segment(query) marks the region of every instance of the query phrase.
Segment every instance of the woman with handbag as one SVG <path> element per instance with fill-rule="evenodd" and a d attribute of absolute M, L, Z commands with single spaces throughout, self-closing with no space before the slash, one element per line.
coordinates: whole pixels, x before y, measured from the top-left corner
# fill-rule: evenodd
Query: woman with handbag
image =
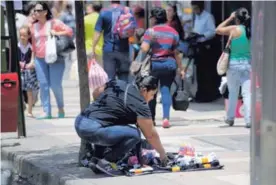
<path fill-rule="evenodd" d="M 32 64 L 34 63 L 37 75 L 38 80 L 40 84 L 41 96 L 41 100 L 44 112 L 44 114 L 38 119 L 51 119 L 52 117 L 51 111 L 50 94 L 50 88 L 52 89 L 57 102 L 58 110 L 58 118 L 64 118 L 65 115 L 64 110 L 63 89 L 62 86 L 62 79 L 65 67 L 64 57 L 57 54 L 56 52 L 57 60 L 53 63 L 48 63 L 46 59 L 47 51 L 47 42 L 49 38 L 49 35 L 56 36 L 67 36 L 72 37 L 72 29 L 67 26 L 59 20 L 54 19 L 50 10 L 46 2 L 37 2 L 35 6 L 34 10 L 36 21 L 31 27 L 32 38 L 33 58 Z"/>
<path fill-rule="evenodd" d="M 167 129 L 170 125 L 169 123 L 170 113 L 170 109 L 172 102 L 172 98 L 170 92 L 170 88 L 175 77 L 178 66 L 182 76 L 184 76 L 184 71 L 182 67 L 181 62 L 177 54 L 176 49 L 178 45 L 179 40 L 179 36 L 176 30 L 167 24 L 167 18 L 166 11 L 161 8 L 157 7 L 151 10 L 151 15 L 150 19 L 152 27 L 148 29 L 145 33 L 141 47 L 141 52 L 139 53 L 137 58 L 141 61 L 146 57 L 147 53 L 151 50 L 151 75 L 157 78 L 160 82 L 160 89 L 162 98 L 163 112 L 163 127 Z M 149 104 L 151 109 L 153 120 L 155 120 L 156 96 L 156 94 L 154 98 Z"/>
<path fill-rule="evenodd" d="M 242 94 L 244 105 L 245 115 L 245 119 L 246 127 L 250 129 L 251 113 L 251 97 L 250 86 L 251 82 L 250 79 L 251 67 L 250 62 L 251 58 L 250 37 L 251 37 L 250 28 L 250 17 L 248 11 L 244 8 L 240 8 L 231 14 L 231 16 L 219 25 L 216 30 L 216 33 L 220 35 L 229 35 L 229 40 L 227 45 L 231 51 L 229 56 L 229 60 L 225 60 L 228 66 L 227 73 L 227 83 L 229 91 L 229 105 L 227 113 L 227 117 L 225 121 L 228 125 L 232 126 L 234 125 L 235 111 L 237 103 L 239 93 L 240 85 L 242 88 Z M 235 25 L 227 26 L 234 20 Z"/>

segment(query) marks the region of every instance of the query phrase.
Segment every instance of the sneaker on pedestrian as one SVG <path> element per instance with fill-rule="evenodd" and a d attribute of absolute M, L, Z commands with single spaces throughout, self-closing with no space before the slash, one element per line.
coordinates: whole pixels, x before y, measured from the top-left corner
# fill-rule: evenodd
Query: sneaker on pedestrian
<path fill-rule="evenodd" d="M 226 119 L 225 122 L 227 124 L 230 126 L 233 126 L 234 124 L 234 120 L 230 120 Z"/>
<path fill-rule="evenodd" d="M 251 123 L 246 123 L 245 127 L 247 128 L 251 128 Z"/>
<path fill-rule="evenodd" d="M 108 162 L 107 160 L 103 159 L 101 159 L 101 161 L 100 159 L 96 165 L 96 168 L 102 172 L 109 175 L 114 177 L 117 176 L 122 175 L 122 172 L 120 171 L 115 163 Z"/>
<path fill-rule="evenodd" d="M 164 121 L 163 119 L 163 125 L 162 123 L 163 128 L 169 128 L 170 126 L 169 120 L 165 119 Z"/>

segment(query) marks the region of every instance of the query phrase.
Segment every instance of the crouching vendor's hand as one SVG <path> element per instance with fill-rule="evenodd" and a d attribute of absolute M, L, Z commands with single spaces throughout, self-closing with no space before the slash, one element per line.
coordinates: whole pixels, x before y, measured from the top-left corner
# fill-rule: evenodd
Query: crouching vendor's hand
<path fill-rule="evenodd" d="M 168 164 L 170 161 L 168 157 L 166 155 L 164 158 L 160 158 L 161 162 L 160 166 L 161 164 L 161 167 L 165 167 L 169 165 Z"/>
<path fill-rule="evenodd" d="M 153 148 L 154 149 L 160 154 L 160 159 L 162 162 L 162 164 L 166 165 L 169 160 L 164 148 L 159 137 L 159 135 L 156 130 L 153 123 L 152 119 L 138 119 L 137 121 L 138 125 L 140 128 L 142 132 L 146 139 Z"/>
<path fill-rule="evenodd" d="M 169 166 L 168 165 L 168 163 L 174 159 L 174 155 L 171 153 L 166 153 L 164 157 L 162 159 L 160 156 L 161 164 L 159 164 L 163 167 Z"/>

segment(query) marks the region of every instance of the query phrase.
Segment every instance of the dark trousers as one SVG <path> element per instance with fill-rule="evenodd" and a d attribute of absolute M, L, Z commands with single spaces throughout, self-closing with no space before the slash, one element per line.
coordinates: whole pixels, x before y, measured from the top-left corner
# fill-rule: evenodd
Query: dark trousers
<path fill-rule="evenodd" d="M 98 152 L 97 157 L 104 158 L 111 162 L 116 162 L 122 159 L 127 153 L 133 149 L 135 149 L 138 144 L 140 144 L 141 140 L 140 131 L 135 127 L 127 125 L 116 125 L 104 127 L 101 125 L 99 121 L 84 117 L 80 115 L 76 119 L 75 124 L 75 128 L 77 133 L 79 137 L 95 145 L 96 152 L 103 151 L 103 147 L 105 149 L 101 157 Z"/>
<path fill-rule="evenodd" d="M 130 67 L 129 52 L 119 52 L 115 51 L 113 52 L 104 52 L 103 55 L 103 65 L 104 69 L 107 74 L 109 79 L 115 79 L 117 75 L 118 79 L 128 82 L 129 70 Z"/>
<path fill-rule="evenodd" d="M 160 88 L 162 101 L 163 113 L 163 117 L 165 120 L 165 118 L 169 119 L 170 115 L 170 109 L 172 102 L 172 97 L 170 91 L 171 86 L 174 80 L 176 73 L 176 67 L 177 65 L 175 60 L 173 59 L 167 59 L 169 60 L 159 61 L 153 61 L 152 64 L 152 68 L 151 75 L 155 77 L 159 80 L 160 84 Z M 149 102 L 149 104 L 153 118 L 153 120 L 155 120 L 156 108 L 156 99 L 157 95 L 156 93 L 153 100 Z"/>
<path fill-rule="evenodd" d="M 206 44 L 203 43 L 203 44 L 199 46 L 199 51 L 196 56 L 195 58 L 195 62 L 197 67 L 197 77 L 198 89 L 196 95 L 196 101 L 201 102 L 210 102 L 215 100 L 221 97 L 218 88 L 220 84 L 221 79 L 216 70 L 217 61 L 218 61 L 220 53 L 221 53 L 219 48 L 216 44 L 215 39 L 214 41 L 210 41 L 210 48 L 206 47 Z"/>

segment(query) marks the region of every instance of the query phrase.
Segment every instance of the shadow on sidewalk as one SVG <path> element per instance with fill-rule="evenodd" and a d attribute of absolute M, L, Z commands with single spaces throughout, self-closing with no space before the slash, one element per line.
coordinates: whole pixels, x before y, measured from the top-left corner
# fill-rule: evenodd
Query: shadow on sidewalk
<path fill-rule="evenodd" d="M 206 103 L 201 103 L 191 102 L 189 108 L 191 110 L 199 112 L 203 112 L 216 111 L 220 111 L 224 110 L 224 99 L 222 98 L 219 99 L 212 102 Z"/>

